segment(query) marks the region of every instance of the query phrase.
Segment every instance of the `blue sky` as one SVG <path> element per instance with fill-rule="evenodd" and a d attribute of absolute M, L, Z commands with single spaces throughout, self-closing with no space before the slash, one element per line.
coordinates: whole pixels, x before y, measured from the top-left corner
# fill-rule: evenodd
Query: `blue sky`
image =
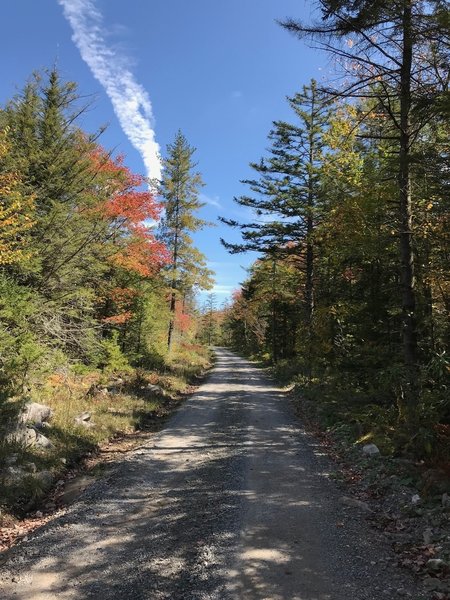
<path fill-rule="evenodd" d="M 249 215 L 231 199 L 247 191 L 238 181 L 253 175 L 247 164 L 264 155 L 272 119 L 291 118 L 285 98 L 297 91 L 313 77 L 320 80 L 328 69 L 326 57 L 295 39 L 276 24 L 275 20 L 290 16 L 310 20 L 314 3 L 297 0 L 118 0 L 16 0 L 2 5 L 3 16 L 0 91 L 0 104 L 4 103 L 20 89 L 33 71 L 57 65 L 64 79 L 77 81 L 81 95 L 94 97 L 94 105 L 83 117 L 82 127 L 93 132 L 105 123 L 109 126 L 100 141 L 104 146 L 125 154 L 127 165 L 136 172 L 155 175 L 159 167 L 153 153 L 158 144 L 163 154 L 179 128 L 192 144 L 197 148 L 196 159 L 206 185 L 202 192 L 206 205 L 200 216 L 215 223 L 219 215 L 245 220 Z M 229 255 L 219 242 L 220 236 L 232 242 L 239 235 L 222 224 L 195 234 L 196 244 L 205 255 L 216 274 L 215 292 L 219 303 L 246 278 L 245 269 L 257 255 Z M 136 112 L 133 101 L 142 100 L 141 110 Z M 78 36 L 74 39 L 74 25 Z"/>

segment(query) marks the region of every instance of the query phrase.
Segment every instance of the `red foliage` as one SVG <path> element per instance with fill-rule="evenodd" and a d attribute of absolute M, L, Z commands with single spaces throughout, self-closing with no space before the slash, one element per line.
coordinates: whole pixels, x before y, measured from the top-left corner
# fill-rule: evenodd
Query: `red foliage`
<path fill-rule="evenodd" d="M 121 288 L 118 287 L 111 289 L 109 296 L 112 301 L 117 305 L 126 305 L 130 303 L 134 299 L 138 293 L 136 289 L 130 288 Z"/>
<path fill-rule="evenodd" d="M 242 297 L 242 289 L 234 289 L 232 293 L 232 297 L 233 303 L 236 302 L 240 301 L 240 300 Z"/>
<path fill-rule="evenodd" d="M 177 306 L 175 314 L 175 327 L 181 332 L 187 332 L 191 326 L 193 321 L 192 316 L 184 312 L 182 308 Z"/>
<path fill-rule="evenodd" d="M 111 259 L 113 264 L 127 270 L 135 272 L 144 277 L 148 277 L 156 273 L 162 266 L 170 261 L 170 256 L 164 244 L 156 240 L 146 221 L 154 221 L 158 219 L 161 211 L 161 206 L 149 191 L 137 189 L 145 183 L 145 179 L 140 175 L 132 173 L 123 163 L 123 156 L 112 158 L 102 147 L 98 146 L 91 152 L 90 158 L 97 181 L 101 179 L 101 188 L 109 192 L 109 197 L 98 204 L 95 210 L 99 214 L 110 221 L 112 228 L 121 234 L 116 238 L 118 249 Z"/>
<path fill-rule="evenodd" d="M 168 251 L 166 247 L 163 243 L 159 242 L 150 234 L 135 236 L 127 242 L 125 246 L 118 251 L 110 260 L 113 264 L 126 270 L 135 272 L 144 277 L 148 277 L 158 272 L 161 267 L 169 261 Z"/>
<path fill-rule="evenodd" d="M 117 287 L 111 289 L 104 300 L 112 301 L 114 305 L 115 314 L 103 318 L 101 322 L 116 325 L 120 325 L 125 323 L 133 317 L 132 306 L 133 301 L 138 294 L 138 291 L 132 288 L 123 288 Z"/>
<path fill-rule="evenodd" d="M 125 311 L 125 312 L 108 317 L 105 317 L 102 321 L 109 324 L 119 325 L 123 324 L 128 321 L 132 318 L 133 314 L 131 311 Z"/>

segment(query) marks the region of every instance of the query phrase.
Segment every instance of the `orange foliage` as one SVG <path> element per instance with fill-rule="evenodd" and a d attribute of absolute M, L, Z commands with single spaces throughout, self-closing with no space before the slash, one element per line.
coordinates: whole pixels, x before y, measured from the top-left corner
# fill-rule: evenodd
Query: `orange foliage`
<path fill-rule="evenodd" d="M 188 331 L 192 325 L 193 320 L 192 316 L 184 312 L 182 308 L 177 306 L 175 314 L 175 326 L 179 331 L 184 333 Z"/>
<path fill-rule="evenodd" d="M 122 234 L 115 243 L 119 246 L 117 252 L 110 258 L 113 264 L 126 270 L 135 272 L 144 277 L 149 277 L 156 273 L 162 266 L 170 261 L 169 252 L 163 243 L 156 240 L 150 226 L 146 225 L 146 221 L 156 221 L 159 217 L 161 210 L 161 206 L 154 198 L 150 191 L 137 189 L 146 182 L 143 176 L 132 173 L 123 163 L 123 156 L 112 158 L 102 147 L 98 146 L 90 153 L 92 168 L 97 178 L 102 178 L 102 188 L 109 192 L 109 197 L 98 204 L 95 211 L 111 222 L 112 227 Z"/>
<path fill-rule="evenodd" d="M 108 317 L 105 317 L 102 321 L 109 324 L 120 325 L 125 323 L 131 319 L 133 315 L 134 314 L 130 311 L 125 311 L 125 312 Z"/>

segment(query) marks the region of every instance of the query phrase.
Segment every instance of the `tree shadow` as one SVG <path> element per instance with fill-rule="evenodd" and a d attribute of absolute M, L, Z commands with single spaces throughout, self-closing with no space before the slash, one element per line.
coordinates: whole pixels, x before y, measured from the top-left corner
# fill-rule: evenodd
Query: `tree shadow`
<path fill-rule="evenodd" d="M 367 535 L 363 520 L 342 513 L 337 504 L 338 490 L 323 474 L 330 465 L 290 415 L 287 398 L 252 367 L 241 368 L 233 355 L 221 352 L 214 373 L 200 391 L 170 419 L 165 430 L 124 460 L 108 478 L 98 481 L 67 514 L 38 531 L 32 540 L 9 552 L 7 569 L 24 574 L 23 585 L 7 584 L 2 600 L 41 598 L 189 600 L 238 598 L 242 600 L 366 600 L 376 597 L 375 582 L 383 571 L 365 564 L 355 564 L 356 557 L 367 557 L 386 548 Z M 26 575 L 32 569 L 33 578 L 28 586 Z"/>

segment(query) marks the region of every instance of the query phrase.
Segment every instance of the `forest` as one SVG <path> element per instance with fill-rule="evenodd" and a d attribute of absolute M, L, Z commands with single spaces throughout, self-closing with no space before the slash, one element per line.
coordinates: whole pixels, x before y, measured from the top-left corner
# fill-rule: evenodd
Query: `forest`
<path fill-rule="evenodd" d="M 33 72 L 0 106 L 0 594 L 3 599 L 62 598 L 234 599 L 450 600 L 450 90 L 450 21 L 448 0 L 320 0 L 302 5 L 296 15 L 274 22 L 274 2 L 131 2 L 126 15 L 120 4 L 85 0 L 60 0 L 48 5 L 39 32 L 49 35 L 44 54 L 62 39 L 61 65 Z M 36 7 L 28 2 L 20 33 L 35 25 Z M 105 103 L 98 108 L 88 84 L 99 85 Z M 87 127 L 107 115 L 113 118 L 108 126 Z M 29 51 L 36 40 L 20 35 Z M 15 2 L 4 14 L 19 15 Z"/>
<path fill-rule="evenodd" d="M 345 3 L 322 3 L 323 20 L 311 25 L 288 19 L 281 25 L 292 34 L 328 52 L 338 64 L 338 80 L 311 83 L 287 99 L 291 110 L 291 121 L 274 120 L 268 136 L 267 155 L 250 163 L 255 177 L 244 181 L 249 192 L 234 199 L 238 206 L 251 208 L 255 218 L 247 223 L 223 217 L 222 221 L 241 232 L 242 243 L 223 242 L 232 254 L 253 250 L 261 253 L 246 281 L 220 316 L 225 342 L 273 364 L 273 373 L 298 387 L 306 413 L 350 440 L 374 440 L 386 454 L 407 454 L 447 461 L 450 455 L 449 336 L 450 282 L 449 161 L 449 78 L 448 11 L 444 3 L 434 2 L 428 6 L 390 3 L 361 8 Z"/>
<path fill-rule="evenodd" d="M 408 11 L 380 4 L 369 10 L 351 10 L 342 2 L 315 25 L 290 20 L 280 23 L 290 34 L 314 43 L 337 59 L 341 77 L 334 81 L 312 81 L 288 99 L 291 120 L 274 120 L 268 135 L 267 154 L 251 163 L 253 178 L 243 181 L 249 192 L 234 199 L 238 206 L 249 209 L 255 217 L 245 223 L 223 215 L 220 220 L 241 233 L 241 242 L 221 241 L 232 255 L 255 250 L 260 255 L 229 302 L 219 308 L 213 294 L 200 309 L 195 294 L 213 287 L 213 274 L 193 240 L 194 233 L 210 225 L 200 218 L 202 177 L 196 170 L 195 150 L 180 130 L 166 149 L 161 181 L 147 179 L 126 167 L 126 158 L 100 146 L 101 130 L 86 133 L 80 123 L 89 105 L 83 103 L 75 83 L 63 81 L 56 68 L 36 74 L 0 112 L 0 405 L 2 436 L 0 459 L 5 466 L 30 436 L 34 439 L 18 462 L 33 461 L 52 473 L 61 458 L 76 459 L 117 432 L 142 425 L 146 414 L 165 410 L 168 397 L 176 396 L 211 365 L 210 345 L 225 345 L 264 363 L 281 383 L 292 386 L 303 415 L 351 442 L 374 441 L 383 454 L 430 460 L 447 470 L 450 447 L 449 359 L 450 309 L 449 137 L 448 10 L 439 1 Z M 49 438 L 15 426 L 18 416 L 30 402 L 43 403 L 56 413 Z M 30 484 L 26 497 L 39 495 L 46 486 L 14 463 L 5 482 L 13 503 L 26 480 Z M 56 449 L 52 455 L 41 455 L 34 445 L 38 435 Z"/>
<path fill-rule="evenodd" d="M 124 157 L 102 148 L 98 140 L 102 132 L 86 133 L 79 124 L 88 106 L 81 101 L 75 83 L 63 81 L 55 69 L 33 75 L 25 88 L 0 111 L 0 399 L 1 431 L 0 458 L 4 468 L 1 503 L 16 503 L 21 494 L 29 501 L 45 492 L 46 482 L 23 470 L 26 461 L 47 473 L 61 469 L 60 459 L 74 461 L 117 432 L 140 426 L 148 414 L 166 411 L 164 405 L 209 365 L 209 351 L 196 340 L 200 317 L 195 300 L 196 290 L 212 286 L 212 273 L 206 266 L 206 259 L 193 243 L 191 234 L 206 224 L 195 214 L 201 206 L 198 195 L 203 184 L 200 174 L 194 170 L 193 149 L 180 131 L 168 148 L 162 181 L 148 181 L 128 169 Z M 52 431 L 37 433 L 35 428 L 17 425 L 17 418 L 32 405 L 47 406 L 54 414 Z M 52 447 L 53 453 L 42 453 L 42 447 Z M 108 389 L 117 396 L 113 403 Z"/>

